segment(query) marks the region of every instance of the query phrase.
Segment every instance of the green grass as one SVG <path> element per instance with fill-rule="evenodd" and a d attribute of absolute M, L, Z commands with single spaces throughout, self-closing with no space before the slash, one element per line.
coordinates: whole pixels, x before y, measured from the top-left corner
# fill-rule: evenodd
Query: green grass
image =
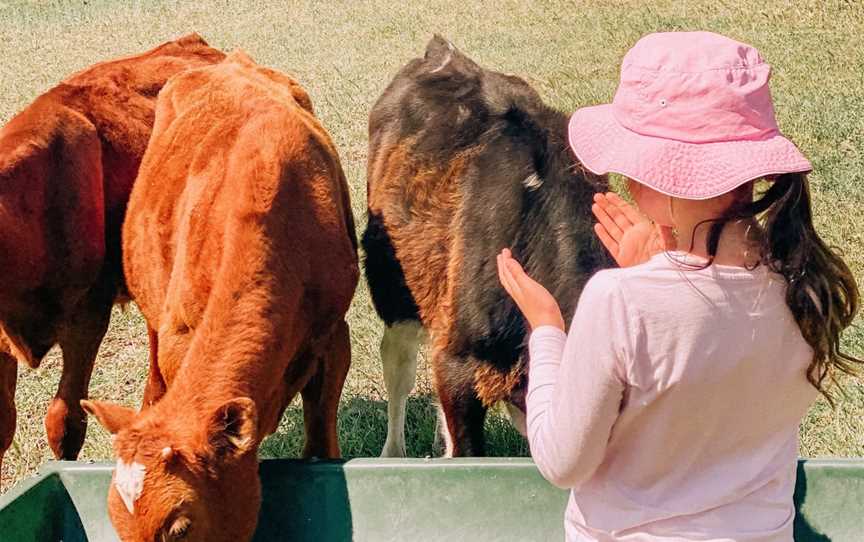
<path fill-rule="evenodd" d="M 856 1 L 786 1 L 755 4 L 745 0 L 627 2 L 505 1 L 493 3 L 459 0 L 410 3 L 374 1 L 281 2 L 258 0 L 244 1 L 53 2 L 0 0 L 0 121 L 4 121 L 66 75 L 96 61 L 140 51 L 193 30 L 221 49 L 242 48 L 260 63 L 294 74 L 310 93 L 320 119 L 333 135 L 349 180 L 359 229 L 364 227 L 366 120 L 371 105 L 403 62 L 421 54 L 432 33 L 440 32 L 484 66 L 525 76 L 549 102 L 564 111 L 612 99 L 620 62 L 627 49 L 641 36 L 652 31 L 710 29 L 756 45 L 775 68 L 772 84 L 780 125 L 812 159 L 817 171 L 812 175 L 818 224 L 828 241 L 842 250 L 858 278 L 864 270 L 864 141 L 864 7 Z M 354 363 L 345 388 L 340 423 L 341 442 L 346 456 L 378 455 L 386 430 L 385 394 L 377 350 L 382 328 L 372 311 L 366 286 L 361 284 L 350 313 Z M 125 313 L 117 310 L 108 336 L 101 349 L 90 395 L 137 406 L 146 372 L 146 338 L 141 317 L 133 307 Z M 20 428 L 3 466 L 3 480 L 18 480 L 52 457 L 44 439 L 42 418 L 60 375 L 56 350 L 37 371 L 22 370 L 17 396 Z M 801 455 L 864 456 L 864 384 L 851 380 L 835 411 L 820 399 L 806 416 L 801 431 Z M 440 453 L 434 434 L 436 414 L 425 360 L 420 366 L 417 391 L 408 408 L 408 453 L 422 456 Z M 287 412 L 278 432 L 263 444 L 262 456 L 294 456 L 302 447 L 302 414 L 296 404 Z M 489 421 L 490 453 L 500 455 L 525 455 L 527 447 L 497 412 Z M 111 454 L 108 435 L 93 423 L 81 459 L 107 460 Z M 864 357 L 864 332 L 860 326 L 846 333 L 845 347 Z"/>

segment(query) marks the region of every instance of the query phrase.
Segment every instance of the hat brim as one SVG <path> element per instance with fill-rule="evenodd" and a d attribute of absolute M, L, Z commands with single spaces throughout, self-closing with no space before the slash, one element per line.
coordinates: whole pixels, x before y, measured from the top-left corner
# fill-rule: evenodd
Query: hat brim
<path fill-rule="evenodd" d="M 685 199 L 707 199 L 727 193 L 749 181 L 770 175 L 812 171 L 812 165 L 791 141 L 779 134 L 764 139 L 702 143 L 690 143 L 639 134 L 624 127 L 615 119 L 611 104 L 580 108 L 571 117 L 568 130 L 569 143 L 576 156 L 586 168 L 596 174 L 618 173 L 667 195 Z"/>

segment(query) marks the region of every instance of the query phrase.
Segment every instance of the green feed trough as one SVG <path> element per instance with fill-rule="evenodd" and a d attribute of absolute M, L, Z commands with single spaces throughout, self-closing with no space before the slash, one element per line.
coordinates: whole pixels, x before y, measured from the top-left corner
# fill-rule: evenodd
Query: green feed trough
<path fill-rule="evenodd" d="M 562 520 L 567 494 L 546 483 L 528 459 L 402 460 L 357 459 L 345 462 L 308 462 L 289 460 L 264 460 L 260 467 L 264 498 L 255 541 L 331 542 L 356 541 L 420 542 L 431 541 L 563 541 Z M 23 482 L 0 499 L 0 542 L 117 541 L 104 505 L 112 469 L 110 464 L 58 463 L 45 465 L 39 475 Z M 864 541 L 864 460 L 811 460 L 800 462 L 795 496 L 798 512 L 795 527 L 795 541 Z"/>

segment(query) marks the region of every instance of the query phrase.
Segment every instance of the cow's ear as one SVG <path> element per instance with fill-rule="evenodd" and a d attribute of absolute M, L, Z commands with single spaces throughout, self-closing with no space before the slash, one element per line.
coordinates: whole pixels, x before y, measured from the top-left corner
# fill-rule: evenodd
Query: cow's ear
<path fill-rule="evenodd" d="M 450 42 L 439 34 L 434 34 L 430 41 L 427 44 L 424 56 L 425 60 L 436 61 L 442 61 L 451 55 L 454 48 L 451 42 Z"/>
<path fill-rule="evenodd" d="M 86 400 L 82 400 L 80 403 L 85 412 L 96 417 L 101 425 L 112 434 L 116 434 L 123 429 L 131 425 L 137 413 L 134 409 L 106 402 Z"/>
<path fill-rule="evenodd" d="M 219 407 L 210 417 L 207 428 L 207 438 L 215 457 L 228 460 L 238 459 L 248 453 L 255 450 L 258 431 L 257 409 L 254 402 L 249 397 L 241 397 L 230 400 Z"/>

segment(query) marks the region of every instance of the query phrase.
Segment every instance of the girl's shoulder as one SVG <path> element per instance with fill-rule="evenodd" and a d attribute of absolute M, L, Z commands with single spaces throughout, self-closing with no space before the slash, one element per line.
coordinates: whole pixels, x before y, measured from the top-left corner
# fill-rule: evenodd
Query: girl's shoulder
<path fill-rule="evenodd" d="M 610 280 L 631 282 L 640 280 L 655 281 L 662 281 L 669 278 L 687 282 L 697 278 L 719 281 L 735 280 L 744 281 L 764 280 L 770 272 L 765 265 L 761 265 L 752 269 L 741 267 L 715 264 L 711 264 L 706 260 L 681 252 L 664 252 L 657 254 L 647 261 L 635 266 L 602 270 L 596 274 L 602 280 Z"/>
<path fill-rule="evenodd" d="M 624 291 L 623 284 L 632 273 L 633 267 L 628 268 L 613 268 L 600 270 L 590 277 L 581 292 L 578 304 L 582 306 L 595 306 L 594 310 L 602 312 L 625 304 L 627 296 Z"/>
<path fill-rule="evenodd" d="M 657 308 L 657 303 L 666 304 L 672 301 L 671 297 L 679 298 L 690 297 L 695 291 L 697 298 L 722 297 L 734 292 L 744 293 L 753 290 L 759 291 L 775 287 L 782 293 L 784 282 L 782 277 L 771 272 L 764 266 L 751 269 L 713 264 L 706 266 L 707 262 L 689 257 L 681 253 L 660 253 L 643 263 L 632 267 L 604 269 L 594 274 L 585 285 L 580 300 L 590 300 L 597 303 L 610 303 L 616 298 L 629 305 L 646 305 Z"/>
<path fill-rule="evenodd" d="M 585 286 L 585 290 L 608 295 L 614 295 L 621 292 L 622 283 L 631 283 L 635 281 L 656 279 L 661 275 L 657 272 L 673 270 L 664 259 L 661 253 L 647 261 L 638 265 L 621 268 L 609 268 L 598 271 L 589 279 Z"/>

